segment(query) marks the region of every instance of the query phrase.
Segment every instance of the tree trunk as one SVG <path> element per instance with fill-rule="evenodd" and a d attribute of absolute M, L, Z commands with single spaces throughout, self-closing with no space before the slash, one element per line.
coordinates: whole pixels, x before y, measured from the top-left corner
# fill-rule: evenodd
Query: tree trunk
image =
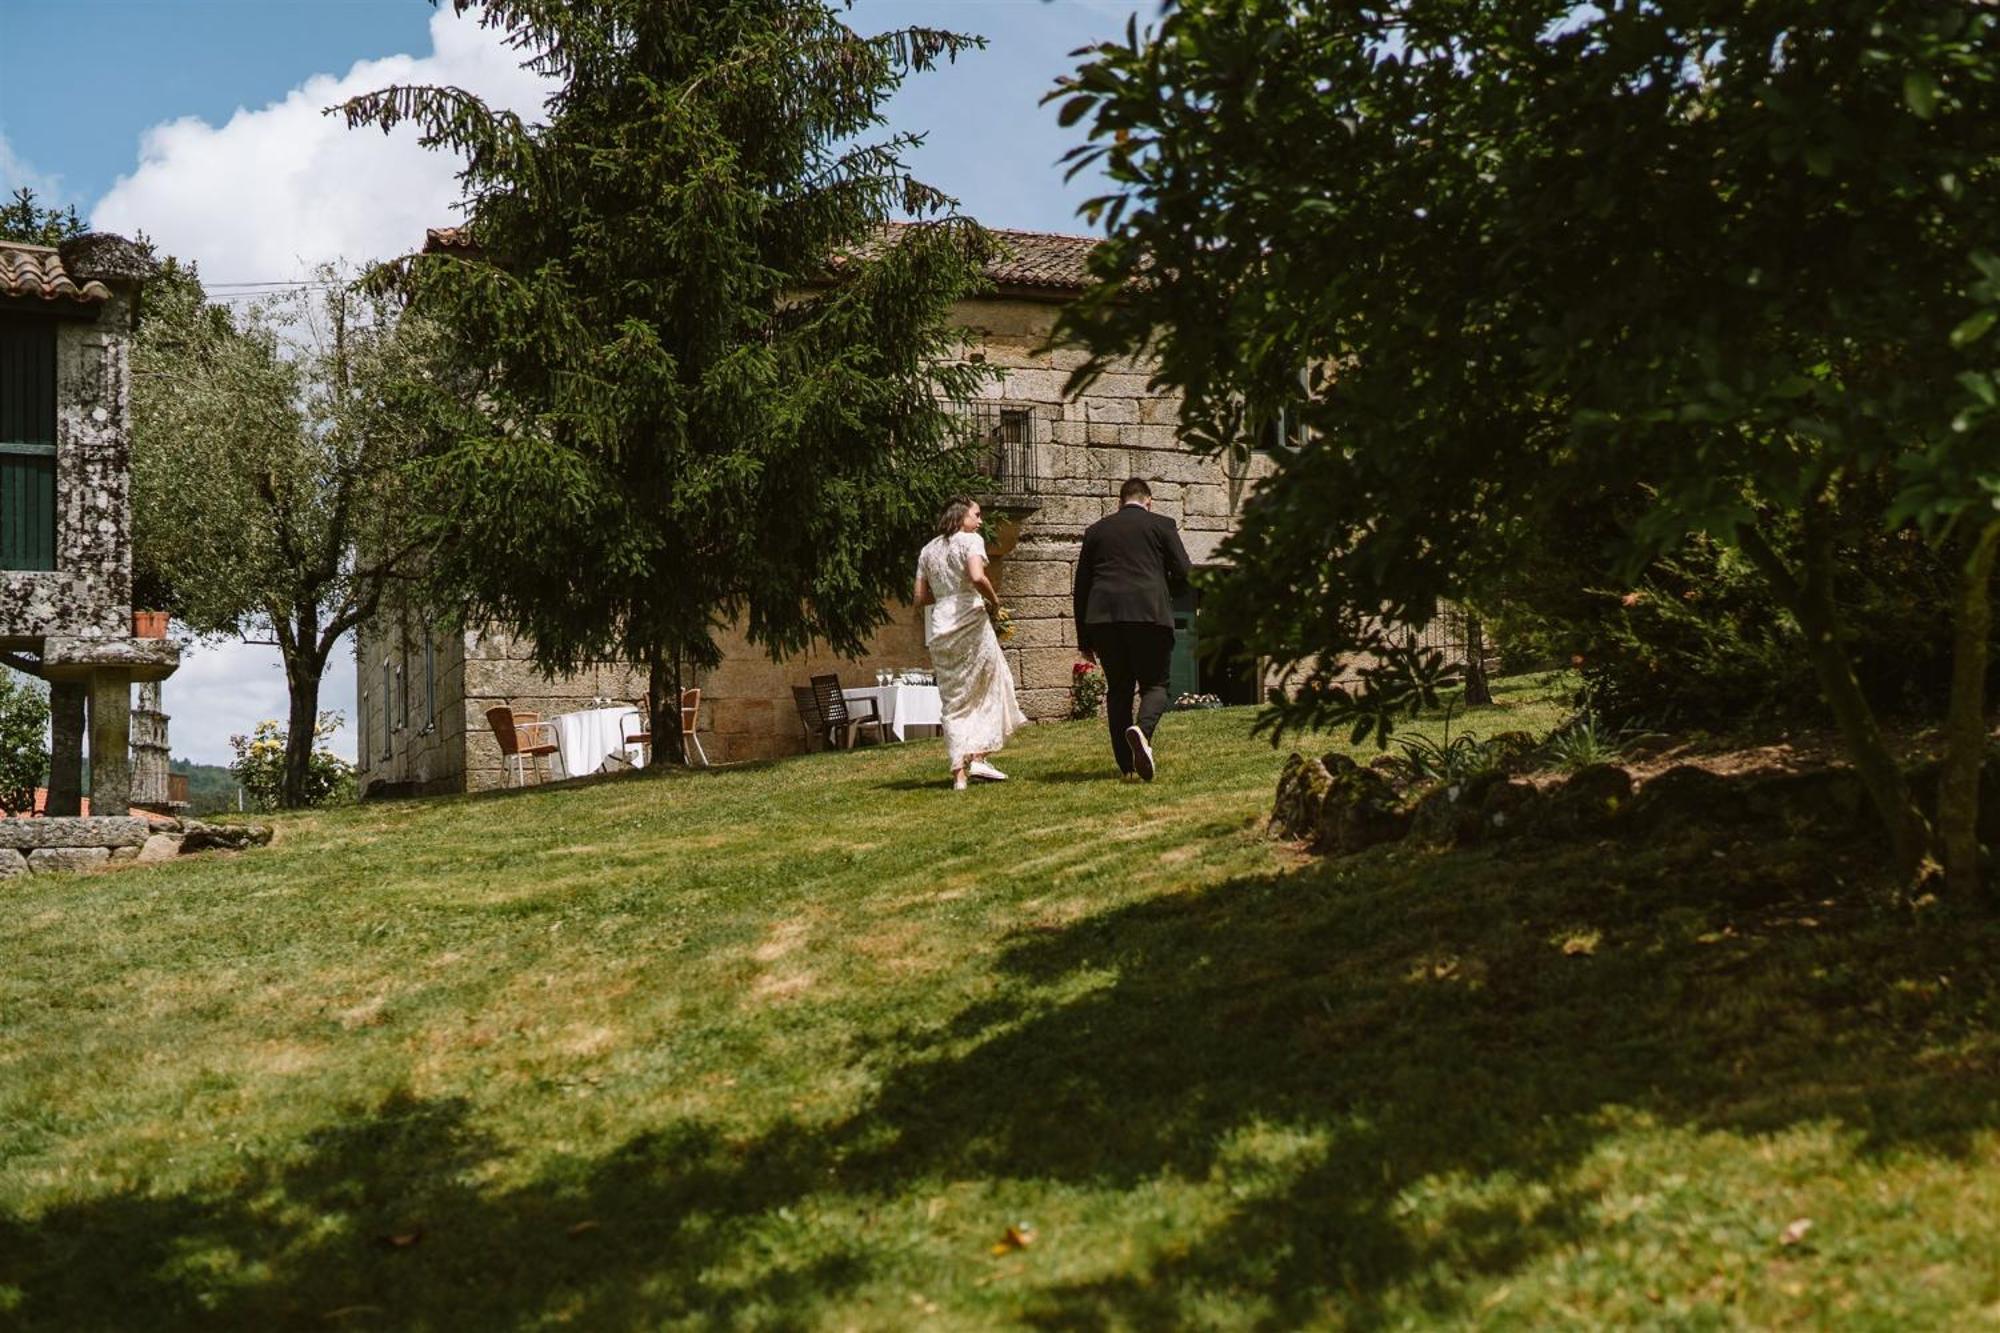
<path fill-rule="evenodd" d="M 1824 516 L 1809 506 L 1806 516 L 1806 567 L 1802 578 L 1795 576 L 1758 530 L 1748 525 L 1738 531 L 1739 545 L 1799 622 L 1815 675 L 1852 763 L 1887 830 L 1897 868 L 1911 879 L 1918 875 L 1931 852 L 1932 832 L 1861 688 L 1841 639 L 1839 616 L 1833 595 L 1831 535 L 1824 528 Z"/>
<path fill-rule="evenodd" d="M 648 665 L 648 704 L 652 743 L 652 763 L 664 758 L 678 766 L 685 763 L 680 720 L 681 675 L 679 654 L 670 655 L 657 648 L 652 652 Z"/>
<path fill-rule="evenodd" d="M 285 664 L 289 702 L 286 749 L 280 803 L 283 808 L 299 808 L 308 804 L 311 762 L 315 746 L 319 699 L 324 661 L 289 657 Z"/>
<path fill-rule="evenodd" d="M 1966 903 L 1977 897 L 1981 886 L 1980 849 L 1977 831 L 1980 777 L 1987 744 L 1985 689 L 1992 621 L 1992 580 L 1996 555 L 2000 550 L 2000 520 L 1981 528 L 1958 572 L 1954 612 L 1953 676 L 1946 728 L 1946 748 L 1939 781 L 1938 828 L 1948 893 Z"/>
<path fill-rule="evenodd" d="M 1465 659 L 1466 669 L 1465 703 L 1470 707 L 1492 704 L 1492 693 L 1484 662 L 1485 651 L 1482 626 L 1478 617 L 1468 615 L 1465 620 L 1467 642 Z"/>

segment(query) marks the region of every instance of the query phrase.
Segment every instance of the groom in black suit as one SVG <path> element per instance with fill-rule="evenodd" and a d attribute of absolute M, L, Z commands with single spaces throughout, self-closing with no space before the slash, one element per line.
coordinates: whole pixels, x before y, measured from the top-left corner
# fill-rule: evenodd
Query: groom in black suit
<path fill-rule="evenodd" d="M 1119 510 L 1091 525 L 1085 532 L 1074 578 L 1074 609 L 1078 647 L 1085 660 L 1100 663 L 1107 682 L 1107 708 L 1113 752 L 1121 773 L 1151 781 L 1156 773 L 1151 737 L 1166 708 L 1174 635 L 1171 594 L 1186 588 L 1192 566 L 1173 520 L 1152 512 L 1152 492 L 1144 479 L 1132 478 L 1121 487 Z M 1135 686 L 1140 697 L 1137 723 L 1133 717 Z"/>

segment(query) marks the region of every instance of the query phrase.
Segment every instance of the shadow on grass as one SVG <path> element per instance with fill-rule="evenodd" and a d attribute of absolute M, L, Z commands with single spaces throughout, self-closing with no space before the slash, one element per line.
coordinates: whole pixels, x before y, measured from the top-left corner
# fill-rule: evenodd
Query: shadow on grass
<path fill-rule="evenodd" d="M 19 1287 L 27 1299 L 11 1311 L 21 1327 L 63 1329 L 171 1329 L 337 1327 L 502 1328 L 556 1314 L 586 1327 L 625 1326 L 669 1318 L 691 1328 L 736 1329 L 755 1306 L 769 1327 L 793 1327 L 783 1312 L 844 1289 L 866 1271 L 862 1255 L 838 1246 L 760 1267 L 752 1282 L 714 1273 L 745 1240 L 744 1224 L 806 1192 L 813 1145 L 794 1131 L 773 1132 L 746 1155 L 709 1125 L 686 1121 L 632 1140 L 605 1158 L 515 1190 L 482 1190 L 474 1181 L 502 1152 L 472 1123 L 467 1102 L 396 1094 L 370 1110 L 319 1131 L 286 1159 L 260 1161 L 226 1192 L 158 1196 L 139 1189 L 50 1210 L 29 1222 L 0 1217 L 0 1288 Z"/>
<path fill-rule="evenodd" d="M 859 1052 L 879 1091 L 848 1121 L 812 1130 L 787 1123 L 745 1140 L 705 1123 L 679 1121 L 516 1189 L 481 1187 L 480 1170 L 499 1155 L 458 1101 L 393 1097 L 214 1193 L 160 1197 L 138 1188 L 0 1225 L 0 1281 L 21 1288 L 29 1326 L 114 1327 L 143 1310 L 149 1327 L 284 1326 L 333 1326 L 496 1327 L 559 1317 L 586 1328 L 678 1320 L 697 1327 L 807 1326 L 884 1261 L 867 1236 L 792 1225 L 816 1203 L 888 1201 L 942 1178 L 1142 1190 L 1158 1182 L 1223 1180 L 1233 1197 L 1212 1219 L 1121 1273 L 1017 1294 L 1009 1317 L 1047 1328 L 1173 1327 L 1202 1321 L 1218 1300 L 1259 1300 L 1267 1327 L 1291 1327 L 1337 1311 L 1347 1327 L 1380 1326 L 1418 1306 L 1457 1319 L 1464 1275 L 1511 1272 L 1596 1225 L 1563 1178 L 1605 1134 L 1612 1105 L 1688 1128 L 1756 1132 L 1835 1118 L 1864 1133 L 1864 1151 L 1915 1150 L 1951 1157 L 2000 1115 L 2000 1075 L 1990 1063 L 1927 1061 L 1932 1051 L 1984 1037 L 2000 940 L 1989 920 L 1928 926 L 1826 887 L 1854 867 L 1811 841 L 1775 837 L 1749 845 L 1689 835 L 1662 849 L 1580 844 L 1443 856 L 1401 850 L 1129 905 L 1006 940 L 995 962 L 1006 988 L 932 1027 L 879 1034 Z M 1506 1176 L 1549 1187 L 1527 1218 L 1514 1200 L 1455 1206 L 1441 1227 L 1409 1226 L 1405 1193 L 1426 1179 Z M 1283 1169 L 1243 1170 L 1236 1153 L 1260 1129 L 1293 1133 L 1308 1145 Z M 1943 974 L 1955 983 L 1923 993 L 1896 983 Z"/>

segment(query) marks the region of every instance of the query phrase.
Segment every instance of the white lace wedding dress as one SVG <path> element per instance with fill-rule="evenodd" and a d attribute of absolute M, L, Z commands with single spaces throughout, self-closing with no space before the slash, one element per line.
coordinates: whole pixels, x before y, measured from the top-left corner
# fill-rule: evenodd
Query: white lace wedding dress
<path fill-rule="evenodd" d="M 949 539 L 937 536 L 919 553 L 918 570 L 936 600 L 927 608 L 925 632 L 940 695 L 942 722 L 951 768 L 956 771 L 971 756 L 1001 750 L 1008 735 L 1027 721 L 1016 700 L 1013 680 L 982 599 L 968 579 L 968 559 L 985 557 L 985 545 L 979 534 L 960 532 Z"/>

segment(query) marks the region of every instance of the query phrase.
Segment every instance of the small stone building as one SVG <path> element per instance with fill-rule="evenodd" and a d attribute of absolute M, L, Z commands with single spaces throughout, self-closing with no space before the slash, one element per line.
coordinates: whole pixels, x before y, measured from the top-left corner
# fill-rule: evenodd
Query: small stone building
<path fill-rule="evenodd" d="M 1025 712 L 1036 721 L 1066 717 L 1076 649 L 1069 592 L 1083 528 L 1116 508 L 1120 483 L 1136 474 L 1152 483 L 1157 510 L 1176 519 L 1196 565 L 1212 564 L 1255 479 L 1270 469 L 1262 455 L 1240 465 L 1195 455 L 1178 440 L 1179 398 L 1149 389 L 1146 364 L 1121 363 L 1076 399 L 1064 396 L 1065 382 L 1085 356 L 1076 349 L 1047 350 L 1059 312 L 1085 285 L 1090 238 L 1002 231 L 1007 255 L 989 270 L 993 290 L 960 304 L 956 318 L 969 335 L 968 356 L 1005 372 L 964 410 L 991 450 L 986 535 L 997 587 L 1017 626 L 1007 651 Z M 631 700 L 644 696 L 645 674 L 615 664 L 550 682 L 529 664 L 529 645 L 500 628 L 445 632 L 408 612 L 390 612 L 367 624 L 358 635 L 361 790 L 460 791 L 503 785 L 502 761 L 483 714 L 495 703 L 548 716 L 588 706 L 597 698 Z M 704 691 L 700 730 L 707 753 L 716 763 L 797 753 L 806 743 L 791 691 L 814 674 L 836 672 L 853 684 L 872 684 L 876 669 L 928 666 L 919 613 L 908 608 L 876 635 L 864 657 L 849 660 L 818 652 L 776 663 L 742 637 L 724 637 L 724 664 L 698 682 Z M 1248 672 L 1209 667 L 1199 607 L 1191 594 L 1178 607 L 1173 689 L 1252 703 L 1258 687 Z M 460 245 L 461 232 L 431 232 L 430 247 Z"/>
<path fill-rule="evenodd" d="M 0 648 L 49 681 L 54 722 L 48 814 L 78 814 L 84 734 L 88 725 L 94 809 L 122 813 L 132 801 L 133 770 L 129 748 L 131 688 L 135 681 L 159 681 L 176 670 L 179 654 L 170 639 L 134 636 L 130 494 L 130 344 L 140 291 L 152 263 L 137 246 L 119 237 L 92 233 L 53 248 L 0 242 Z"/>

